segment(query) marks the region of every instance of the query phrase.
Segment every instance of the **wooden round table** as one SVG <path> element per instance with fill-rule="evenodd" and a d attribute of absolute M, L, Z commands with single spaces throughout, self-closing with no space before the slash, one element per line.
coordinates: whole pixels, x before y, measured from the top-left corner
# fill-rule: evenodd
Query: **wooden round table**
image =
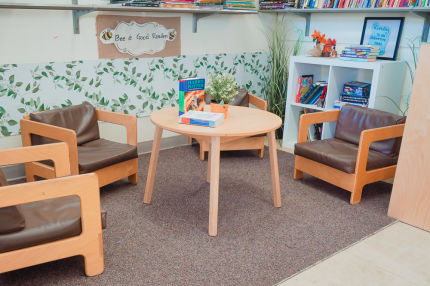
<path fill-rule="evenodd" d="M 272 187 L 274 204 L 275 207 L 281 207 L 280 187 L 275 134 L 275 130 L 281 126 L 282 122 L 281 118 L 274 114 L 269 112 L 253 108 L 234 106 L 230 106 L 228 112 L 228 118 L 219 126 L 215 128 L 183 124 L 178 124 L 178 107 L 167 108 L 156 111 L 150 117 L 151 121 L 156 127 L 148 172 L 144 197 L 144 203 L 150 204 L 153 189 L 161 139 L 163 129 L 184 135 L 196 138 L 208 139 L 210 143 L 208 162 L 207 179 L 210 185 L 209 220 L 208 232 L 210 236 L 217 236 L 218 204 L 219 171 L 220 157 L 220 144 L 221 140 L 225 142 L 260 134 L 267 134 L 268 137 Z"/>

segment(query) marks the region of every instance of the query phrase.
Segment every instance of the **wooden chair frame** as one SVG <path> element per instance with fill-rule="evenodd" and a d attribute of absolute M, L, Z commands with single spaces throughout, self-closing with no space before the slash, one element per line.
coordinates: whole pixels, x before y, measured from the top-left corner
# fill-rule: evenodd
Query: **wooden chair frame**
<path fill-rule="evenodd" d="M 361 201 L 362 190 L 364 185 L 375 182 L 394 177 L 397 165 L 393 165 L 373 170 L 366 170 L 369 148 L 372 142 L 399 137 L 403 135 L 405 124 L 399 124 L 391 126 L 371 129 L 362 131 L 358 147 L 358 151 L 355 169 L 355 173 L 350 174 L 298 155 L 295 156 L 294 179 L 301 179 L 304 172 L 351 192 L 350 204 L 357 204 Z M 307 142 L 308 127 L 312 124 L 334 121 L 337 121 L 341 111 L 329 111 L 325 112 L 319 112 L 300 115 L 299 131 L 297 143 Z"/>
<path fill-rule="evenodd" d="M 20 122 L 22 142 L 23 146 L 31 146 L 31 134 L 42 136 L 67 143 L 69 148 L 69 157 L 71 172 L 72 175 L 79 175 L 77 140 L 75 131 L 70 129 L 55 126 L 43 123 L 32 121 L 27 113 Z M 94 171 L 98 176 L 99 186 L 101 187 L 121 179 L 127 177 L 130 183 L 137 184 L 138 180 L 138 159 L 135 158 Z M 127 131 L 127 144 L 137 146 L 137 120 L 135 116 L 96 109 L 97 120 L 125 126 Z M 35 180 L 35 176 L 49 179 L 55 177 L 53 168 L 45 164 L 38 162 L 25 163 L 26 174 L 28 182 Z"/>
<path fill-rule="evenodd" d="M 103 248 L 99 190 L 97 175 L 93 174 L 64 177 L 48 180 L 6 186 L 0 188 L 0 208 L 55 198 L 70 196 L 78 196 L 80 199 L 82 231 L 80 235 L 64 239 L 12 251 L 0 253 L 0 273 L 6 272 L 63 258 L 79 255 L 84 256 L 86 275 L 91 276 L 97 275 L 103 272 L 104 268 Z M 68 146 L 64 143 L 51 144 L 11 149 L 0 151 L 0 165 L 6 165 L 43 160 L 54 160 L 55 175 L 59 177 L 70 175 L 70 170 Z"/>
<path fill-rule="evenodd" d="M 236 137 L 222 138 L 221 140 L 220 151 L 235 150 L 258 150 L 258 156 L 262 159 L 264 155 L 264 136 L 259 136 L 257 137 Z M 205 160 L 205 152 L 209 152 L 210 147 L 210 143 L 208 138 L 202 137 L 188 137 L 188 144 L 192 146 L 192 139 L 194 138 L 200 145 L 200 155 L 199 153 L 200 160 Z M 267 110 L 267 102 L 264 100 L 252 94 L 248 93 L 249 99 L 249 103 L 253 105 L 262 110 Z"/>

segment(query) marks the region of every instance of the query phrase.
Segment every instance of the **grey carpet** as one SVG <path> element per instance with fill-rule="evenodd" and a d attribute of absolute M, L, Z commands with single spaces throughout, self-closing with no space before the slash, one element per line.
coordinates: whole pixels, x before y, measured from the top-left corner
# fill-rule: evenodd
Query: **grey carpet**
<path fill-rule="evenodd" d="M 292 179 L 294 157 L 290 154 L 278 150 L 282 205 L 281 209 L 273 208 L 268 152 L 262 160 L 253 151 L 223 152 L 221 156 L 218 237 L 209 237 L 207 233 L 208 215 L 209 184 L 205 182 L 207 161 L 198 161 L 198 147 L 187 146 L 161 151 L 151 205 L 143 205 L 143 196 L 149 159 L 149 154 L 140 157 L 139 185 L 133 186 L 124 181 L 101 188 L 102 207 L 108 211 L 108 228 L 103 232 L 105 263 L 105 273 L 95 277 L 85 277 L 82 257 L 69 258 L 7 273 L 0 275 L 0 284 L 5 285 L 272 285 L 389 224 L 394 220 L 386 216 L 392 185 L 381 182 L 364 187 L 362 202 L 355 206 L 349 205 L 349 192 L 306 175 L 299 182 Z"/>

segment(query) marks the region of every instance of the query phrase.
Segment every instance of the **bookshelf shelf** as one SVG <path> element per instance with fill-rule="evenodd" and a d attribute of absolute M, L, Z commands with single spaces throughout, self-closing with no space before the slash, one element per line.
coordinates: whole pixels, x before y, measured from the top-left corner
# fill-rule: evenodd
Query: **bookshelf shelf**
<path fill-rule="evenodd" d="M 259 10 L 259 12 L 266 13 L 288 13 L 296 15 L 305 18 L 306 22 L 305 31 L 305 36 L 309 36 L 310 29 L 311 15 L 313 13 L 382 13 L 411 13 L 418 16 L 424 18 L 423 28 L 422 37 L 421 35 L 422 42 L 427 42 L 429 30 L 430 30 L 430 7 L 399 7 L 397 8 L 319 8 L 305 8 L 307 9 L 299 8 L 287 8 L 283 9 L 263 10 Z"/>
<path fill-rule="evenodd" d="M 172 13 L 191 13 L 193 16 L 193 26 L 192 31 L 197 33 L 197 26 L 198 20 L 204 17 L 215 14 L 257 14 L 259 11 L 227 10 L 216 8 L 174 8 L 152 7 L 128 7 L 115 4 L 105 5 L 85 5 L 77 4 L 77 0 L 72 0 L 72 4 L 69 5 L 65 4 L 38 4 L 16 3 L 0 3 L 0 9 L 4 9 L 49 10 L 68 10 L 73 12 L 73 27 L 75 35 L 80 33 L 79 24 L 79 17 L 97 11 L 106 11 L 129 12 L 149 12 Z"/>
<path fill-rule="evenodd" d="M 301 114 L 305 108 L 321 111 L 333 110 L 333 103 L 338 99 L 344 84 L 349 81 L 359 81 L 371 83 L 371 87 L 369 99 L 369 107 L 394 113 L 398 112 L 397 108 L 393 102 L 398 103 L 401 101 L 401 94 L 406 68 L 406 62 L 400 61 L 353 62 L 330 58 L 324 58 L 305 56 L 294 56 L 290 60 L 288 86 L 286 104 L 285 118 L 284 122 L 283 147 L 292 149 L 297 141 L 299 121 Z M 312 74 L 314 82 L 324 80 L 328 83 L 324 109 L 314 105 L 297 103 L 296 104 L 297 84 L 299 76 Z M 322 139 L 330 138 L 334 136 L 336 125 L 334 122 L 328 122 L 323 124 L 322 133 Z"/>
<path fill-rule="evenodd" d="M 290 104 L 293 106 L 304 108 L 308 108 L 310 109 L 323 111 L 324 109 L 323 107 L 319 107 L 315 105 L 308 104 L 296 103 L 295 102 Z"/>

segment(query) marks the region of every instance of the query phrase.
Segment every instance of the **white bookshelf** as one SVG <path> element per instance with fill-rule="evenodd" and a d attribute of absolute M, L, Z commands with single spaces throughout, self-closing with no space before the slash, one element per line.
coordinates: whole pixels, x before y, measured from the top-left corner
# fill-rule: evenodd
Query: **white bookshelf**
<path fill-rule="evenodd" d="M 406 67 L 405 62 L 399 61 L 354 62 L 341 60 L 332 58 L 301 56 L 295 56 L 290 59 L 289 75 L 284 126 L 283 143 L 283 147 L 292 149 L 297 140 L 300 115 L 305 108 L 321 111 L 333 110 L 333 103 L 338 99 L 344 84 L 349 81 L 359 81 L 371 83 L 371 87 L 369 99 L 369 107 L 398 114 L 398 110 L 392 101 L 400 104 Z M 325 80 L 328 84 L 325 105 L 323 108 L 307 104 L 296 103 L 297 85 L 299 76 L 306 75 L 313 74 L 313 82 Z M 323 123 L 322 134 L 322 139 L 331 138 L 335 135 L 336 122 Z"/>

